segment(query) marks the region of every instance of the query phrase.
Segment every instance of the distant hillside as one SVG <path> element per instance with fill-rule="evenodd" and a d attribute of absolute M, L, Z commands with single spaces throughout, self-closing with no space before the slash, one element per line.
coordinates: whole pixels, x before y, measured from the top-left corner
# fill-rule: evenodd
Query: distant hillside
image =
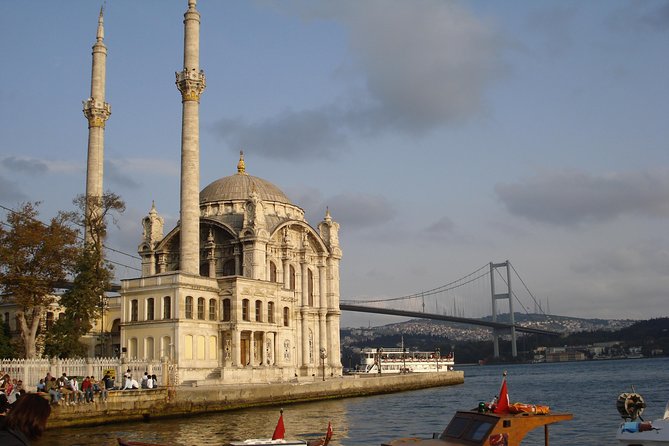
<path fill-rule="evenodd" d="M 655 354 L 669 354 L 669 318 L 652 319 L 647 321 L 587 319 L 556 316 L 530 315 L 516 313 L 514 317 L 517 324 L 536 327 L 563 333 L 561 336 L 518 335 L 518 350 L 523 353 L 519 359 L 531 357 L 532 350 L 540 346 L 580 346 L 614 342 L 626 347 L 639 347 L 646 357 Z M 403 341 L 405 347 L 422 350 L 435 350 L 439 348 L 442 352 L 456 350 L 456 362 L 475 362 L 479 359 L 492 357 L 491 331 L 487 328 L 445 322 L 417 319 L 378 327 L 341 329 L 342 349 L 345 363 L 355 361 L 356 351 L 364 347 L 400 347 Z M 502 343 L 500 350 L 509 352 L 510 348 L 508 337 Z M 509 322 L 509 314 L 498 317 L 498 321 Z"/>

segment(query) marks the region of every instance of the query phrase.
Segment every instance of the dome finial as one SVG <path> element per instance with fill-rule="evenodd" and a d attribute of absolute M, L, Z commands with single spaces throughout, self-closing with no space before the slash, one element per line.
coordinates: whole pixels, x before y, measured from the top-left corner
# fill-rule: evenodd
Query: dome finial
<path fill-rule="evenodd" d="M 244 155 L 243 150 L 240 150 L 240 158 L 237 166 L 237 170 L 239 174 L 246 174 L 245 169 Z"/>

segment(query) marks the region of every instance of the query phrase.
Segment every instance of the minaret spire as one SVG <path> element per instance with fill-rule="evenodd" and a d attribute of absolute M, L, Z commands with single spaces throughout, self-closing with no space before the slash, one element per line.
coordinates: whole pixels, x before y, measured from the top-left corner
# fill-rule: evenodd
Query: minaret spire
<path fill-rule="evenodd" d="M 83 112 L 88 122 L 89 133 L 88 138 L 87 172 L 86 183 L 86 213 L 85 239 L 87 243 L 92 241 L 90 223 L 92 214 L 98 211 L 103 193 L 104 134 L 105 124 L 111 113 L 111 106 L 105 102 L 106 70 L 106 62 L 107 50 L 104 44 L 104 27 L 103 10 L 102 6 L 99 16 L 95 43 L 92 48 L 92 70 L 90 96 L 83 104 Z"/>
<path fill-rule="evenodd" d="M 200 187 L 199 156 L 199 98 L 205 87 L 205 78 L 204 73 L 199 67 L 199 47 L 200 15 L 196 8 L 196 0 L 188 0 L 188 9 L 184 15 L 184 57 L 183 70 L 176 73 L 176 84 L 182 96 L 182 126 L 181 159 L 180 232 L 180 271 L 191 274 L 199 274 L 199 256 L 200 252 L 199 239 L 200 235 L 199 224 L 199 191 Z"/>

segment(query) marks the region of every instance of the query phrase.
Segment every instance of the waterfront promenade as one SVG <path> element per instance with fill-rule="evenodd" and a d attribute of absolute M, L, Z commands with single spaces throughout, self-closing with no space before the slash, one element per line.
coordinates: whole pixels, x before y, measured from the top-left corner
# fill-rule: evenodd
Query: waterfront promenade
<path fill-rule="evenodd" d="M 319 377 L 307 379 L 303 378 L 289 382 L 239 385 L 227 384 L 210 384 L 194 386 L 165 387 L 149 390 L 140 390 L 110 391 L 106 404 L 97 400 L 92 404 L 83 404 L 55 407 L 48 422 L 49 429 L 77 426 L 86 426 L 118 422 L 192 415 L 258 406 L 286 404 L 301 402 L 399 392 L 434 387 L 455 385 L 464 383 L 464 371 L 451 371 L 451 372 L 372 376 L 352 375 L 330 378 L 323 381 Z"/>

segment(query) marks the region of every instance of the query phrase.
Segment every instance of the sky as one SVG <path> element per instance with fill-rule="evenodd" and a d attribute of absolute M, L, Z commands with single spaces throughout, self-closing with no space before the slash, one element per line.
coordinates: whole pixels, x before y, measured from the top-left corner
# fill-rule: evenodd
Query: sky
<path fill-rule="evenodd" d="M 244 150 L 247 173 L 277 184 L 315 227 L 328 209 L 341 227 L 341 299 L 384 299 L 415 293 L 454 281 L 488 263 L 510 261 L 534 296 L 555 314 L 578 317 L 645 319 L 669 314 L 669 1 L 633 0 L 552 1 L 342 0 L 336 2 L 288 0 L 279 2 L 199 0 L 202 18 L 200 62 L 208 83 L 200 104 L 201 187 L 235 172 L 240 150 Z M 91 53 L 101 1 L 86 0 L 0 2 L 0 51 L 4 67 L 0 72 L 0 205 L 15 209 L 25 201 L 40 201 L 40 217 L 46 221 L 60 210 L 74 210 L 72 199 L 84 192 L 88 129 L 81 103 L 90 93 Z M 183 64 L 183 18 L 187 0 L 107 0 L 105 8 L 105 43 L 108 49 L 106 100 L 113 109 L 105 130 L 105 189 L 121 195 L 128 207 L 110 230 L 107 246 L 135 256 L 142 232 L 140 222 L 154 203 L 170 231 L 179 214 L 181 100 L 174 81 Z M 462 295 L 444 297 L 459 302 L 467 316 L 490 314 L 489 297 L 470 298 Z M 118 279 L 136 277 L 139 260 L 112 252 Z M 342 326 L 375 325 L 389 318 L 343 312 Z"/>

